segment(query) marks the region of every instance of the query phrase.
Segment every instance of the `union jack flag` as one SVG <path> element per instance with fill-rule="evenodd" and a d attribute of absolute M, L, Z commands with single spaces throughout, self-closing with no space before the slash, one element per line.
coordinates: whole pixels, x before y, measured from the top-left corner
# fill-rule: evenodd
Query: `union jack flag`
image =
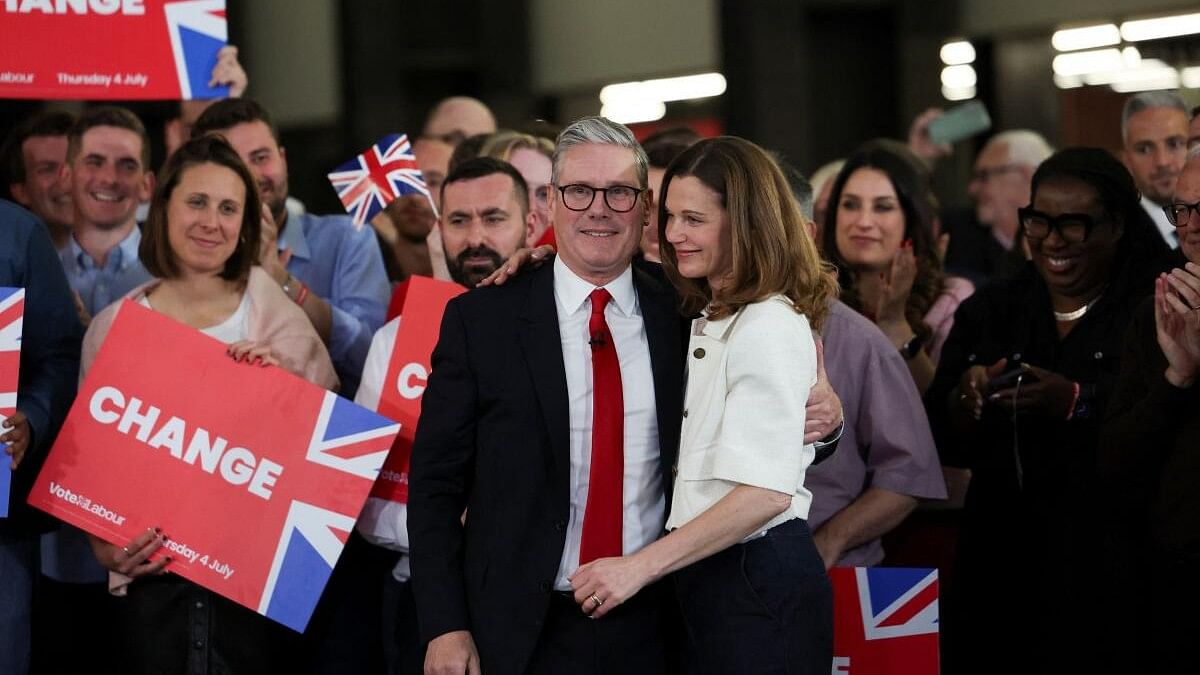
<path fill-rule="evenodd" d="M 869 673 L 881 675 L 936 675 L 939 671 L 939 651 L 938 574 L 936 569 L 874 567 L 870 568 L 836 568 L 829 570 L 834 592 L 834 673 Z"/>
<path fill-rule="evenodd" d="M 14 413 L 16 409 L 25 291 L 20 288 L 0 287 L 0 423 L 5 420 Z M 8 517 L 11 476 L 10 462 L 7 455 L 0 454 L 0 518 Z M 6 444 L 0 443 L 0 453 L 6 448 Z"/>
<path fill-rule="evenodd" d="M 355 523 L 362 500 L 341 503 L 313 504 L 293 498 L 288 511 L 258 607 L 258 612 L 299 632 L 304 630 Z M 308 461 L 373 482 L 390 449 L 400 425 L 327 391 L 309 443 L 306 457 Z"/>
<path fill-rule="evenodd" d="M 405 134 L 394 134 L 385 137 L 355 158 L 337 167 L 328 177 L 357 228 L 371 220 L 391 202 L 402 195 L 419 194 L 425 196 L 433 206 L 433 200 L 417 166 L 411 145 Z"/>

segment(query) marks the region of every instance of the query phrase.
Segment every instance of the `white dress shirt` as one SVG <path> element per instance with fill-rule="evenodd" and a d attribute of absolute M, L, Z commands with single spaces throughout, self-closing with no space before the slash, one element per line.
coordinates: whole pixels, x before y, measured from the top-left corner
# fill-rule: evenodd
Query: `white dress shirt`
<path fill-rule="evenodd" d="M 679 528 L 714 505 L 739 485 L 750 485 L 792 495 L 791 506 L 747 539 L 794 518 L 807 518 L 813 495 L 804 486 L 805 472 L 815 456 L 813 446 L 803 444 L 806 402 L 817 375 L 815 345 L 807 317 L 796 312 L 786 296 L 777 295 L 746 306 L 730 317 L 711 321 L 704 318 L 694 320 L 687 361 L 688 375 L 675 486 L 668 529 Z"/>
<path fill-rule="evenodd" d="M 1176 229 L 1170 222 L 1161 206 L 1143 195 L 1140 201 L 1141 205 L 1151 217 L 1167 245 L 1169 249 L 1175 249 L 1179 247 L 1179 241 Z"/>
<path fill-rule="evenodd" d="M 617 352 L 621 374 L 624 411 L 624 460 L 622 537 L 624 555 L 634 553 L 658 538 L 663 532 L 666 505 L 661 467 L 656 404 L 649 348 L 639 301 L 633 285 L 632 268 L 628 266 L 623 273 L 605 286 L 613 298 L 605 308 L 605 317 Z M 590 295 L 597 287 L 575 275 L 558 256 L 554 263 L 554 288 L 569 402 L 570 454 L 570 510 L 564 549 L 555 582 L 555 590 L 566 591 L 571 589 L 568 577 L 578 568 L 583 524 L 590 479 L 593 405 L 592 351 L 589 343 Z"/>

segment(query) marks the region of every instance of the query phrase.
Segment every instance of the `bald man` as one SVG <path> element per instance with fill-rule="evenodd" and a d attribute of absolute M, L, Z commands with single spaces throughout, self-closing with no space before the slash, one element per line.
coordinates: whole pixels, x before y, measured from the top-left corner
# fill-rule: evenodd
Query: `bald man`
<path fill-rule="evenodd" d="M 481 134 L 494 133 L 497 129 L 495 118 L 489 108 L 479 100 L 463 96 L 455 96 L 441 100 L 429 114 L 423 132 L 423 136 L 441 140 L 453 146 L 470 136 Z"/>

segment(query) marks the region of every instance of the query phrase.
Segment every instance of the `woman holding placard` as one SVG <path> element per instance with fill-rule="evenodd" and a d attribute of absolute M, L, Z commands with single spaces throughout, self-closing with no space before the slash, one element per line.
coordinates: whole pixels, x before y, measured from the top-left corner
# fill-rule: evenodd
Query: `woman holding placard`
<path fill-rule="evenodd" d="M 201 137 L 185 143 L 168 159 L 152 201 L 139 252 L 140 260 L 156 279 L 125 297 L 228 344 L 227 353 L 236 360 L 265 366 L 277 365 L 324 388 L 334 389 L 338 383 L 328 353 L 305 315 L 256 264 L 259 250 L 261 203 L 255 179 L 228 143 L 219 137 Z M 91 537 L 96 558 L 110 571 L 110 593 L 123 596 L 120 632 L 128 641 L 121 646 L 122 662 L 133 672 L 167 672 L 215 669 L 237 672 L 272 672 L 292 665 L 299 636 L 288 629 L 177 576 L 168 575 L 172 558 L 165 548 L 169 535 L 156 528 L 121 546 Z M 80 376 L 86 375 L 121 305 L 114 304 L 96 316 L 84 339 Z"/>

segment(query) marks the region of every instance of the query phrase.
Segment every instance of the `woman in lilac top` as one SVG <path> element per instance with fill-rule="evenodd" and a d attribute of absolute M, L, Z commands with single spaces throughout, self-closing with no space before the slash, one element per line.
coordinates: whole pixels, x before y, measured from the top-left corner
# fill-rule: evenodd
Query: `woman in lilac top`
<path fill-rule="evenodd" d="M 936 210 L 927 175 L 919 160 L 900 145 L 875 140 L 852 153 L 834 181 L 823 234 L 824 253 L 838 268 L 843 301 L 876 323 L 905 358 L 918 390 L 925 392 L 932 380 L 941 348 L 951 328 L 956 307 L 975 290 L 968 280 L 944 276 L 936 244 L 935 226 Z"/>

